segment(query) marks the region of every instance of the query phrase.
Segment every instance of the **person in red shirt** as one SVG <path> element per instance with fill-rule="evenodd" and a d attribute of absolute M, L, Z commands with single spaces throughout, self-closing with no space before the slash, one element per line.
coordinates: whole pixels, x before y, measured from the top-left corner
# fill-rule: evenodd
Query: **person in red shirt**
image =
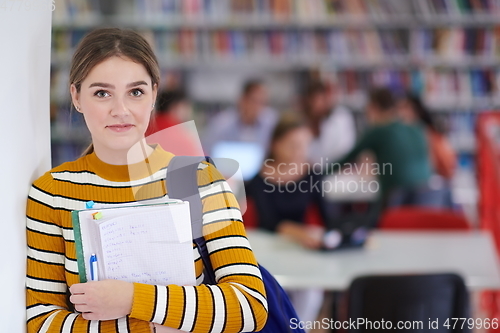
<path fill-rule="evenodd" d="M 453 207 L 453 202 L 451 192 L 451 186 L 450 182 L 454 175 L 457 167 L 457 154 L 443 132 L 436 123 L 428 109 L 424 105 L 421 99 L 417 96 L 408 92 L 398 103 L 398 110 L 400 118 L 405 122 L 411 124 L 419 123 L 423 125 L 425 129 L 429 148 L 430 160 L 432 164 L 434 173 L 432 180 L 434 186 L 442 191 L 444 196 L 444 206 Z"/>
<path fill-rule="evenodd" d="M 189 122 L 192 118 L 192 107 L 185 94 L 180 90 L 171 90 L 169 91 L 164 91 L 159 94 L 156 112 L 146 132 L 146 139 L 147 143 L 159 143 L 164 150 L 171 152 L 175 155 L 204 156 L 204 154 L 196 127 L 194 126 L 194 122 Z"/>

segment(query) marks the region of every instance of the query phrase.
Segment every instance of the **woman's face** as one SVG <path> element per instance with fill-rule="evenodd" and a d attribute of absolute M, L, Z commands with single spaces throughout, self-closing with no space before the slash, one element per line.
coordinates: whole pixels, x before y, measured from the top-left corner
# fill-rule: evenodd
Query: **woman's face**
<path fill-rule="evenodd" d="M 272 147 L 275 160 L 280 163 L 302 163 L 307 161 L 309 148 L 312 139 L 312 135 L 310 129 L 304 126 L 292 130 L 276 141 Z"/>
<path fill-rule="evenodd" d="M 329 106 L 329 97 L 324 93 L 317 92 L 312 95 L 308 97 L 308 103 L 307 103 L 309 108 L 308 113 L 313 117 L 321 117 L 328 113 L 329 111 L 328 104 Z"/>
<path fill-rule="evenodd" d="M 83 81 L 81 85 L 81 89 L 78 94 L 74 85 L 70 86 L 73 103 L 83 115 L 90 132 L 95 151 L 104 154 L 119 151 L 127 151 L 137 142 L 143 138 L 148 125 L 154 102 L 156 98 L 157 87 L 152 87 L 151 78 L 144 66 L 125 58 L 115 56 L 105 60 L 94 67 Z"/>

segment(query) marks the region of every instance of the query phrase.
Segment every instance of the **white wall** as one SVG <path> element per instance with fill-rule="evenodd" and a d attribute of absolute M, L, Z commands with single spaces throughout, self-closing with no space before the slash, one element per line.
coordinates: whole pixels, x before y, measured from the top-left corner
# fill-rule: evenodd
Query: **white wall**
<path fill-rule="evenodd" d="M 37 3 L 37 7 L 28 8 L 25 1 L 5 1 L 0 9 L 0 211 L 2 216 L 0 220 L 0 293 L 2 301 L 0 303 L 0 332 L 25 332 L 25 293 L 24 288 L 26 259 L 25 220 L 25 210 L 27 193 L 32 182 L 50 168 L 49 86 L 50 64 L 51 16 L 50 0 L 36 0 L 29 3 Z"/>

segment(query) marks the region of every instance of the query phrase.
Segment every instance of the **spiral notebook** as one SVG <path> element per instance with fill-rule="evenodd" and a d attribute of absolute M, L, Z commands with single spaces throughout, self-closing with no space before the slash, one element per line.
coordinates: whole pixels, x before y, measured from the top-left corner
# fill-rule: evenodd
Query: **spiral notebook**
<path fill-rule="evenodd" d="M 189 206 L 188 202 L 176 200 L 155 204 L 131 205 L 127 204 L 101 208 L 97 207 L 72 212 L 72 216 L 79 273 L 81 282 L 92 281 L 91 257 L 97 258 L 98 280 L 111 279 L 159 285 L 175 284 L 180 285 L 196 285 Z"/>

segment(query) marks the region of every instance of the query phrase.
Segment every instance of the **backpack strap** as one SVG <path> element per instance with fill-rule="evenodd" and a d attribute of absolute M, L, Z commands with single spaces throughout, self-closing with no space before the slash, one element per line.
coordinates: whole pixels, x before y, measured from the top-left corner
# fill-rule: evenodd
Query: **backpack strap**
<path fill-rule="evenodd" d="M 204 283 L 209 284 L 216 284 L 215 277 L 209 256 L 202 230 L 203 223 L 202 222 L 203 213 L 202 202 L 199 192 L 197 178 L 197 172 L 199 164 L 204 161 L 214 164 L 210 157 L 196 156 L 174 156 L 169 163 L 165 180 L 168 196 L 172 198 L 188 201 L 190 206 L 191 225 L 193 237 L 193 241 L 197 246 L 199 250 L 201 258 L 205 268 L 204 277 Z"/>
<path fill-rule="evenodd" d="M 190 205 L 190 210 L 193 239 L 196 239 L 203 236 L 202 233 L 202 204 L 199 192 L 197 178 L 197 170 L 200 163 L 207 160 L 207 158 L 202 156 L 174 156 L 167 167 L 166 182 L 167 191 L 170 198 L 173 198 L 188 201 Z"/>

